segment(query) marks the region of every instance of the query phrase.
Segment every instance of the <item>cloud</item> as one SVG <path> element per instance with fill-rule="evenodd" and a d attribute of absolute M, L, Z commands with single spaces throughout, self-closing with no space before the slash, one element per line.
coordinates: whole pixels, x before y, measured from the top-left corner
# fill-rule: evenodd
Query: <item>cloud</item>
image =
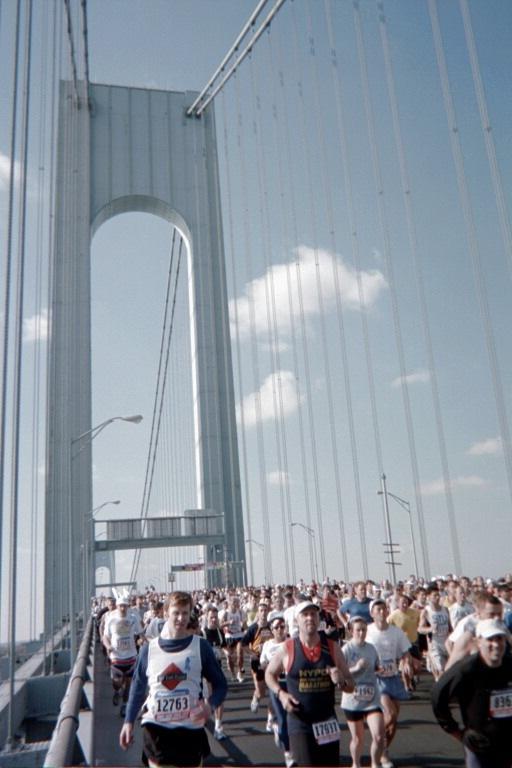
<path fill-rule="evenodd" d="M 400 387 L 404 383 L 408 384 L 423 383 L 427 383 L 430 379 L 430 374 L 427 370 L 420 370 L 407 374 L 403 378 L 402 376 L 398 377 L 391 382 L 391 387 L 396 388 Z"/>
<path fill-rule="evenodd" d="M 502 454 L 502 444 L 500 436 L 495 438 L 490 438 L 477 442 L 473 443 L 467 451 L 466 454 L 471 456 L 494 455 Z"/>
<path fill-rule="evenodd" d="M 11 163 L 10 158 L 1 152 L 0 153 L 0 190 L 8 188 L 10 176 L 10 169 Z M 19 179 L 19 162 L 15 160 L 14 167 L 14 175 L 15 181 Z"/>
<path fill-rule="evenodd" d="M 275 419 L 277 415 L 274 406 L 274 391 L 278 397 L 280 381 L 283 405 L 283 416 L 285 417 L 293 413 L 298 409 L 299 401 L 294 374 L 289 371 L 278 371 L 268 376 L 262 384 L 259 390 L 248 395 L 237 406 L 237 423 L 241 423 L 243 411 L 245 427 L 254 427 L 260 421 L 262 422 Z M 259 414 L 256 407 L 258 398 L 260 403 Z"/>
<path fill-rule="evenodd" d="M 277 330 L 279 334 L 290 334 L 292 322 L 297 322 L 302 307 L 306 319 L 317 316 L 320 312 L 317 285 L 317 269 L 319 274 L 324 310 L 328 311 L 334 308 L 336 300 L 336 275 L 344 308 L 356 311 L 360 309 L 358 273 L 352 266 L 345 264 L 341 257 L 326 250 L 316 249 L 301 245 L 294 250 L 296 262 L 284 263 L 271 266 L 263 276 L 256 278 L 246 285 L 244 294 L 229 302 L 230 321 L 234 335 L 237 320 L 240 338 L 248 337 L 253 321 L 256 334 L 268 334 L 267 309 L 267 297 L 274 297 Z M 384 275 L 378 270 L 361 271 L 359 277 L 366 306 L 371 308 L 387 285 Z M 299 275 L 295 263 L 300 265 Z"/>
<path fill-rule="evenodd" d="M 451 479 L 451 490 L 454 490 L 458 488 L 473 487 L 473 488 L 486 486 L 486 481 L 478 476 L 472 475 L 470 476 L 461 476 Z M 430 496 L 445 494 L 445 484 L 443 479 L 440 478 L 431 482 L 421 486 L 421 491 L 423 495 Z"/>
<path fill-rule="evenodd" d="M 275 470 L 267 473 L 267 482 L 271 485 L 280 486 L 284 486 L 289 484 L 289 474 L 283 471 Z"/>
<path fill-rule="evenodd" d="M 23 320 L 23 341 L 27 342 L 46 341 L 48 338 L 49 327 L 48 318 L 48 312 L 45 308 L 39 315 L 34 315 Z"/>

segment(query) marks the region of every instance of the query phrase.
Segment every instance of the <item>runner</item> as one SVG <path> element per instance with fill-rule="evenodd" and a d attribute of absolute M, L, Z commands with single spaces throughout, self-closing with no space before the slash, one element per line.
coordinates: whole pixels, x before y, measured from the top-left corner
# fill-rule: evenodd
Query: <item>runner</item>
<path fill-rule="evenodd" d="M 226 640 L 226 647 L 225 651 L 229 670 L 233 681 L 243 682 L 244 676 L 242 639 L 244 632 L 245 618 L 240 606 L 240 601 L 237 595 L 233 593 L 228 596 L 228 605 L 226 609 L 219 612 L 219 618 L 220 626 L 224 633 Z"/>
<path fill-rule="evenodd" d="M 448 658 L 448 652 L 446 648 L 446 642 L 451 630 L 450 619 L 448 609 L 441 605 L 441 596 L 438 586 L 434 583 L 427 588 L 427 605 L 421 614 L 418 629 L 419 633 L 427 636 L 428 642 L 428 667 L 435 680 L 438 680 L 445 668 Z"/>
<path fill-rule="evenodd" d="M 251 670 L 254 686 L 254 692 L 250 706 L 252 712 L 257 712 L 260 700 L 265 695 L 264 671 L 261 667 L 260 662 L 260 657 L 264 642 L 272 638 L 272 633 L 268 621 L 269 606 L 268 601 L 264 600 L 259 603 L 258 608 L 257 619 L 247 630 L 241 641 L 243 646 L 248 646 L 251 654 Z M 271 710 L 269 708 L 267 719 L 267 731 L 272 733 L 273 718 Z"/>
<path fill-rule="evenodd" d="M 277 747 L 284 751 L 285 763 L 288 768 L 296 764 L 290 751 L 290 747 L 287 726 L 286 713 L 278 696 L 273 689 L 269 689 L 271 704 L 275 717 L 275 723 L 273 724 L 274 738 Z M 283 613 L 276 615 L 269 622 L 273 637 L 264 643 L 260 657 L 260 665 L 262 669 L 266 668 L 272 658 L 278 651 L 286 640 L 287 636 L 287 628 Z M 284 672 L 279 678 L 279 684 L 281 689 L 286 691 L 286 678 Z"/>
<path fill-rule="evenodd" d="M 447 640 L 447 647 L 449 650 L 449 658 L 444 670 L 449 668 L 455 663 L 476 650 L 476 629 L 477 623 L 481 620 L 491 618 L 502 619 L 503 613 L 503 606 L 498 598 L 490 594 L 486 590 L 481 590 L 474 595 L 473 602 L 476 611 L 459 622 L 456 628 L 449 636 Z"/>
<path fill-rule="evenodd" d="M 295 608 L 299 631 L 298 636 L 287 640 L 271 660 L 265 674 L 266 685 L 278 696 L 286 712 L 291 751 L 298 766 L 339 766 L 339 727 L 335 711 L 335 685 L 339 686 L 348 691 L 354 690 L 354 683 L 338 644 L 326 638 L 325 634 L 318 631 L 319 619 L 319 607 L 310 601 L 304 601 Z M 283 671 L 287 674 L 287 691 L 282 690 L 279 679 Z"/>
<path fill-rule="evenodd" d="M 349 617 L 358 615 L 366 619 L 368 625 L 372 620 L 370 613 L 370 606 L 371 600 L 367 596 L 367 590 L 366 583 L 362 581 L 354 582 L 353 589 L 353 597 L 343 600 L 338 611 L 338 616 L 345 628 L 348 628 Z"/>
<path fill-rule="evenodd" d="M 384 720 L 380 700 L 376 671 L 379 666 L 379 658 L 375 647 L 365 641 L 367 630 L 367 624 L 363 618 L 355 616 L 350 619 L 350 627 L 352 639 L 341 649 L 346 660 L 349 670 L 354 679 L 356 689 L 351 693 L 343 693 L 341 703 L 348 725 L 351 736 L 350 749 L 352 760 L 352 768 L 360 768 L 360 762 L 364 739 L 364 722 L 366 721 L 372 737 L 372 741 L 370 751 L 372 768 L 379 768 L 384 748 L 385 733 L 384 728 Z"/>
<path fill-rule="evenodd" d="M 411 607 L 412 599 L 404 593 L 399 601 L 399 607 L 389 615 L 388 620 L 389 624 L 396 626 L 401 629 L 406 634 L 411 645 L 410 650 L 413 673 L 412 678 L 408 675 L 406 666 L 402 666 L 402 678 L 406 689 L 410 692 L 414 691 L 416 687 L 416 676 L 418 676 L 421 670 L 421 655 L 418 640 L 418 629 L 420 618 L 420 612 Z"/>
<path fill-rule="evenodd" d="M 168 636 L 155 638 L 141 649 L 130 694 L 125 721 L 120 734 L 120 746 L 126 750 L 133 741 L 134 724 L 144 700 L 148 685 L 149 690 L 142 719 L 144 734 L 144 750 L 151 768 L 158 766 L 199 766 L 210 751 L 204 725 L 210 715 L 210 707 L 215 709 L 221 705 L 226 695 L 227 683 L 210 645 L 205 639 L 191 633 L 189 627 L 193 602 L 190 594 L 185 592 L 174 592 L 169 595 L 165 603 L 164 613 L 168 621 L 163 631 Z M 211 685 L 211 694 L 208 701 L 204 698 L 202 681 L 204 677 Z"/>
<path fill-rule="evenodd" d="M 111 667 L 111 679 L 114 692 L 113 697 L 113 705 L 117 706 L 122 697 L 123 702 L 120 711 L 120 716 L 124 717 L 132 678 L 137 657 L 137 639 L 142 633 L 142 627 L 136 614 L 129 611 L 130 599 L 126 596 L 118 596 L 116 603 L 117 607 L 115 611 L 111 612 L 105 622 L 105 627 L 103 637 L 103 643 L 109 656 Z"/>
<path fill-rule="evenodd" d="M 222 652 L 226 646 L 226 640 L 222 630 L 219 626 L 218 609 L 211 604 L 206 614 L 206 625 L 200 634 L 205 638 L 212 648 L 216 659 L 222 669 Z M 216 708 L 214 714 L 215 718 L 214 733 L 214 738 L 220 741 L 226 738 L 223 728 L 222 722 L 223 710 L 223 703 Z"/>
<path fill-rule="evenodd" d="M 477 624 L 476 631 L 477 653 L 456 663 L 442 676 L 433 689 L 432 698 L 434 713 L 442 728 L 464 745 L 467 768 L 510 768 L 512 764 L 512 657 L 505 655 L 507 631 L 503 623 L 495 619 L 485 619 Z M 462 714 L 463 726 L 459 725 L 452 715 L 449 703 L 455 698 Z"/>
<path fill-rule="evenodd" d="M 449 607 L 450 621 L 453 629 L 455 629 L 458 623 L 467 616 L 474 612 L 474 607 L 467 599 L 466 591 L 462 585 L 458 584 L 455 589 L 455 602 Z"/>
<path fill-rule="evenodd" d="M 410 643 L 404 632 L 396 626 L 389 625 L 387 621 L 387 607 L 383 598 L 378 598 L 371 603 L 371 611 L 373 622 L 368 628 L 366 640 L 376 647 L 380 662 L 377 676 L 384 716 L 386 747 L 381 758 L 381 768 L 393 768 L 393 764 L 389 757 L 388 751 L 396 733 L 401 701 L 409 700 L 410 696 L 403 684 L 400 674 L 399 664 L 406 668 L 408 674 L 412 675 L 412 665 L 409 651 Z"/>

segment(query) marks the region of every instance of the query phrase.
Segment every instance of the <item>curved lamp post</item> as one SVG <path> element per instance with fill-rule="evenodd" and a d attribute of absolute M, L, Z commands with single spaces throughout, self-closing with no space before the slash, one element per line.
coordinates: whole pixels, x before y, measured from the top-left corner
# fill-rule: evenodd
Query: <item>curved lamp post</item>
<path fill-rule="evenodd" d="M 74 463 L 82 451 L 87 446 L 109 425 L 116 421 L 125 421 L 131 423 L 138 424 L 144 419 L 141 414 L 125 416 L 114 416 L 102 422 L 72 439 L 70 443 L 70 465 L 69 502 L 70 516 L 68 530 L 68 562 L 70 641 L 70 664 L 72 669 L 75 660 L 77 645 L 77 632 L 75 588 L 75 537 L 75 515 L 73 475 Z M 74 453 L 74 447 L 78 445 L 78 450 Z M 86 607 L 84 603 L 84 611 Z"/>
<path fill-rule="evenodd" d="M 318 582 L 318 564 L 316 546 L 316 537 L 314 529 L 303 524 L 299 522 L 293 521 L 290 524 L 291 527 L 298 526 L 305 530 L 312 539 L 314 559 L 314 572 L 313 576 L 316 582 Z"/>

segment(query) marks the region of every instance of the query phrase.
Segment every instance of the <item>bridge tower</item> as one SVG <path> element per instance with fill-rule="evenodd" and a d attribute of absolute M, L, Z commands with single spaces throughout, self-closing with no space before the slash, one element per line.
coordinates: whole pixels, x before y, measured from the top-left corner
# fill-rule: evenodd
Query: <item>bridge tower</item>
<path fill-rule="evenodd" d="M 124 212 L 148 212 L 164 218 L 179 230 L 187 245 L 193 374 L 193 390 L 198 508 L 212 509 L 224 515 L 225 551 L 233 562 L 232 576 L 239 584 L 246 579 L 244 540 L 223 243 L 214 116 L 211 106 L 200 119 L 186 117 L 186 110 L 197 94 L 189 92 L 172 92 L 94 84 L 66 83 L 61 84 L 52 288 L 46 504 L 46 589 L 52 596 L 45 609 L 45 630 L 49 633 L 68 611 L 69 573 L 74 579 L 75 606 L 90 592 L 92 567 L 76 567 L 93 550 L 89 525 L 84 522 L 92 507 L 90 441 L 73 451 L 75 438 L 91 429 L 91 347 L 90 242 L 96 229 L 111 217 Z M 225 555 L 208 549 L 206 561 L 221 560 Z"/>

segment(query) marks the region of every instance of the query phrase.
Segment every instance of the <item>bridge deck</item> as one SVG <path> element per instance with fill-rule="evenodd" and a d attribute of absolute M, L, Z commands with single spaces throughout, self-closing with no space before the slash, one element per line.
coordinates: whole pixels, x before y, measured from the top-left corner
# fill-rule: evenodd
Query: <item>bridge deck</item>
<path fill-rule="evenodd" d="M 228 738 L 222 742 L 216 742 L 210 732 L 210 744 L 212 753 L 204 765 L 221 766 L 284 766 L 280 751 L 274 745 L 272 736 L 265 732 L 266 706 L 262 706 L 257 714 L 253 714 L 249 707 L 253 684 L 247 679 L 243 684 L 229 682 L 229 691 L 225 704 L 224 729 Z M 430 678 L 426 674 L 422 679 L 413 700 L 403 705 L 400 720 L 400 726 L 391 751 L 392 760 L 397 768 L 454 768 L 464 765 L 460 745 L 441 731 L 434 720 L 429 702 Z M 126 753 L 118 746 L 118 737 L 122 722 L 119 713 L 119 707 L 114 707 L 108 668 L 100 651 L 96 654 L 95 689 L 95 757 L 94 764 L 98 766 L 141 766 L 141 732 L 137 726 L 135 743 Z M 348 747 L 348 731 L 341 713 L 342 733 L 341 744 L 342 766 L 351 766 Z M 367 737 L 362 765 L 369 766 L 368 746 L 369 742 Z"/>

